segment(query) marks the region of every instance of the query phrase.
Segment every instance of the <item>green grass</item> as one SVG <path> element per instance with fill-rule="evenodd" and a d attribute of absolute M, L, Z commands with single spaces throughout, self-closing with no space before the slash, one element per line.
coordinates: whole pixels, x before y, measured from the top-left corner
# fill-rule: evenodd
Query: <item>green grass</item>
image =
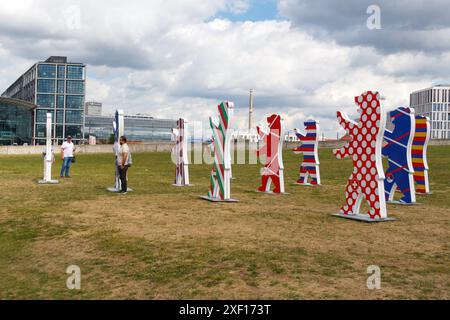
<path fill-rule="evenodd" d="M 297 179 L 299 158 L 288 151 L 285 156 L 287 196 L 264 195 L 253 192 L 259 184 L 260 165 L 237 165 L 233 167 L 232 196 L 240 200 L 238 204 L 211 204 L 197 198 L 207 193 L 211 165 L 192 165 L 190 169 L 191 181 L 195 186 L 187 188 L 172 188 L 174 169 L 168 153 L 134 154 L 134 166 L 130 170 L 130 186 L 136 191 L 124 196 L 106 193 L 106 187 L 114 185 L 113 155 L 78 155 L 71 179 L 62 180 L 59 185 L 42 186 L 35 183 L 42 176 L 42 159 L 37 156 L 20 156 L 0 157 L 0 187 L 2 202 L 0 209 L 0 299 L 331 299 L 421 299 L 450 298 L 450 238 L 449 225 L 450 203 L 450 147 L 432 147 L 429 152 L 432 195 L 419 197 L 420 206 L 411 207 L 389 206 L 389 215 L 399 218 L 400 222 L 372 225 L 331 218 L 330 214 L 338 211 L 344 201 L 345 185 L 352 168 L 350 160 L 336 160 L 329 149 L 320 150 L 323 187 L 305 188 L 290 185 Z M 66 267 L 74 264 L 80 266 L 82 273 L 82 291 L 71 291 L 66 288 Z M 367 267 L 375 264 L 382 268 L 382 291 L 369 291 L 366 287 Z M 53 176 L 58 176 L 61 162 L 54 165 Z"/>

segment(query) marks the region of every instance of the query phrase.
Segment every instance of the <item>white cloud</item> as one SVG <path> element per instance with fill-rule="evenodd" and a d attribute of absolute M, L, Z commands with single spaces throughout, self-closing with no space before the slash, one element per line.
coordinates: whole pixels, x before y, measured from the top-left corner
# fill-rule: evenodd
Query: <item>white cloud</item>
<path fill-rule="evenodd" d="M 237 0 L 233 1 L 230 1 L 227 6 L 227 11 L 234 14 L 242 14 L 246 12 L 249 9 L 250 5 L 250 0 Z"/>
<path fill-rule="evenodd" d="M 177 118 L 181 116 L 196 120 L 205 120 L 216 111 L 216 105 L 223 99 L 235 100 L 237 123 L 243 129 L 247 124 L 248 91 L 255 88 L 256 122 L 262 122 L 267 115 L 278 112 L 284 114 L 288 128 L 301 127 L 306 118 L 317 117 L 328 136 L 334 137 L 336 129 L 335 111 L 342 108 L 351 113 L 355 111 L 353 97 L 366 90 L 380 90 L 388 99 L 384 102 L 388 108 L 407 104 L 410 92 L 445 77 L 450 67 L 450 55 L 444 52 L 439 57 L 423 53 L 395 53 L 384 55 L 370 47 L 346 46 L 327 39 L 316 37 L 296 28 L 288 21 L 245 22 L 239 23 L 212 18 L 219 11 L 230 11 L 238 14 L 248 9 L 249 1 L 208 0 L 200 4 L 195 0 L 176 1 L 172 0 L 98 1 L 63 1 L 42 0 L 7 2 L 0 14 L 0 86 L 5 88 L 33 63 L 52 55 L 67 55 L 70 59 L 88 63 L 87 100 L 97 100 L 103 102 L 107 111 L 111 113 L 117 108 L 123 108 L 129 113 L 145 113 L 164 118 Z"/>

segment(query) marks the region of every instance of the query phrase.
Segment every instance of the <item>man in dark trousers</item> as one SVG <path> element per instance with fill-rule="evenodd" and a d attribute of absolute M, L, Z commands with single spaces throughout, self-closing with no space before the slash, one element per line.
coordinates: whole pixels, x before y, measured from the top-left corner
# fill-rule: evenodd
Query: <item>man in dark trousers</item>
<path fill-rule="evenodd" d="M 129 168 L 132 163 L 130 150 L 127 143 L 127 139 L 125 136 L 121 136 L 123 137 L 120 137 L 120 143 L 118 160 L 118 164 L 119 174 L 121 182 L 121 189 L 120 193 L 125 194 L 126 194 L 128 190 L 127 185 L 127 172 Z"/>

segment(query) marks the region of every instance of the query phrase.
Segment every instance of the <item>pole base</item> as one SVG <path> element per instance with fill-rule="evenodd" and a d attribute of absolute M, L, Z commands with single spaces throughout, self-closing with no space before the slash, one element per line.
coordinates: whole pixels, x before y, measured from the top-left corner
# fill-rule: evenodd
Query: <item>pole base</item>
<path fill-rule="evenodd" d="M 426 196 L 434 194 L 433 193 L 433 192 L 426 193 L 422 193 L 416 192 L 416 196 Z"/>
<path fill-rule="evenodd" d="M 389 201 L 386 203 L 395 205 L 410 206 L 414 206 L 419 205 L 421 204 L 416 202 L 414 203 L 407 203 L 399 201 Z"/>
<path fill-rule="evenodd" d="M 52 180 L 48 181 L 44 180 L 40 180 L 39 179 L 38 184 L 45 185 L 45 184 L 50 185 L 59 184 L 59 181 L 57 180 Z"/>
<path fill-rule="evenodd" d="M 113 193 L 120 193 L 121 191 L 121 190 L 114 187 L 110 187 L 112 188 L 107 188 L 107 191 Z M 134 190 L 130 188 L 129 189 L 128 187 L 127 192 L 133 192 Z"/>
<path fill-rule="evenodd" d="M 304 184 L 298 183 L 293 183 L 294 186 L 299 186 L 314 187 L 319 187 L 323 185 L 320 184 L 315 185 L 308 183 Z"/>
<path fill-rule="evenodd" d="M 257 190 L 254 191 L 257 193 L 269 195 L 289 195 L 291 194 L 286 192 L 280 193 L 276 193 L 272 191 L 266 192 L 264 192 Z"/>
<path fill-rule="evenodd" d="M 211 198 L 207 196 L 201 196 L 200 199 L 215 203 L 235 203 L 239 202 L 239 200 L 233 199 L 227 199 L 223 200 L 215 198 Z"/>
<path fill-rule="evenodd" d="M 361 222 L 372 223 L 391 222 L 399 221 L 398 219 L 394 218 L 392 218 L 372 219 L 369 215 L 356 214 L 358 215 L 335 214 L 332 214 L 333 217 L 343 218 L 344 219 L 353 220 Z"/>

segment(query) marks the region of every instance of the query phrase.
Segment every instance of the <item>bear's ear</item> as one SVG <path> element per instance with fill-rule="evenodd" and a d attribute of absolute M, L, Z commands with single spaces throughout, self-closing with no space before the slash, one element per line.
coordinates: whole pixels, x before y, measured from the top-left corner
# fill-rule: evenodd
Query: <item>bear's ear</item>
<path fill-rule="evenodd" d="M 270 127 L 272 127 L 277 119 L 277 115 L 275 114 L 272 115 L 267 118 L 267 122 L 268 121 Z"/>
<path fill-rule="evenodd" d="M 360 95 L 360 96 L 355 97 L 355 102 L 357 105 L 361 105 L 363 103 L 364 99 L 364 95 Z"/>

